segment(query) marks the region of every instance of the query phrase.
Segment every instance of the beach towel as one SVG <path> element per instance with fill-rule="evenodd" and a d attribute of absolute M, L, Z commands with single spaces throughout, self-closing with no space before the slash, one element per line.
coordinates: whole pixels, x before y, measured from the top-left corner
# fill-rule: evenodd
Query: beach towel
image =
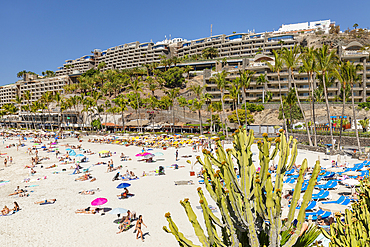
<path fill-rule="evenodd" d="M 192 185 L 195 183 L 191 180 L 186 180 L 182 181 L 174 181 L 175 185 Z"/>
<path fill-rule="evenodd" d="M 9 216 L 14 214 L 14 211 L 9 212 L 7 215 L 0 215 L 1 216 Z"/>

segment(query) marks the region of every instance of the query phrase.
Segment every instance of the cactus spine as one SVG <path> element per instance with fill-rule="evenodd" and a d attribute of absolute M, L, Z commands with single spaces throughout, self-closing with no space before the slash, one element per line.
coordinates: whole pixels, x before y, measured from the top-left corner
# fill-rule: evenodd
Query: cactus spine
<path fill-rule="evenodd" d="M 203 173 L 206 189 L 215 202 L 221 213 L 221 219 L 217 218 L 209 208 L 201 188 L 197 188 L 205 222 L 207 235 L 200 226 L 188 201 L 180 202 L 184 207 L 189 219 L 200 242 L 203 246 L 246 246 L 250 247 L 269 246 L 276 246 L 291 247 L 297 242 L 305 216 L 305 209 L 311 199 L 312 194 L 320 169 L 320 163 L 316 162 L 308 187 L 303 197 L 303 201 L 297 218 L 298 224 L 293 234 L 284 234 L 284 242 L 280 235 L 292 230 L 291 224 L 294 219 L 295 207 L 300 197 L 303 180 L 307 167 L 307 160 L 303 161 L 293 196 L 292 203 L 288 216 L 288 220 L 283 222 L 281 218 L 282 210 L 281 204 L 284 174 L 292 167 L 296 160 L 297 154 L 296 140 L 289 139 L 281 132 L 279 137 L 275 139 L 276 146 L 271 150 L 273 140 L 264 133 L 262 141 L 258 141 L 259 157 L 261 170 L 257 172 L 252 160 L 252 154 L 251 147 L 254 142 L 253 130 L 248 134 L 245 129 L 239 129 L 233 135 L 233 149 L 224 150 L 218 139 L 216 157 L 208 151 L 203 149 L 204 159 L 196 157 L 204 169 Z M 172 230 L 165 231 L 173 233 L 181 246 L 196 246 L 188 240 L 184 240 L 171 218 L 166 216 Z M 269 172 L 270 162 L 275 156 L 279 157 L 275 179 Z M 240 179 L 238 179 L 234 169 L 234 165 L 238 167 Z M 222 231 L 222 237 L 217 236 L 217 227 Z M 236 165 L 233 161 L 232 157 L 236 158 Z M 215 165 L 218 169 L 214 170 Z"/>

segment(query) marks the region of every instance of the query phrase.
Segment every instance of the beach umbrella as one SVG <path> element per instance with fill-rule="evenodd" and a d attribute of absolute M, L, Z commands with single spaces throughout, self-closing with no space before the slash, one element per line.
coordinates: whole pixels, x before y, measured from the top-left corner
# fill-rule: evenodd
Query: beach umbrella
<path fill-rule="evenodd" d="M 343 173 L 344 175 L 351 176 L 356 176 L 361 175 L 361 172 L 352 171 L 348 171 L 348 172 Z"/>
<path fill-rule="evenodd" d="M 105 204 L 108 200 L 105 198 L 98 198 L 94 199 L 91 203 L 92 206 L 99 206 Z"/>
<path fill-rule="evenodd" d="M 161 156 L 165 155 L 161 152 L 157 152 L 153 154 L 156 156 Z"/>
<path fill-rule="evenodd" d="M 335 168 L 330 168 L 326 169 L 327 171 L 334 172 L 342 172 L 343 170 L 343 168 L 339 168 L 333 167 Z"/>
<path fill-rule="evenodd" d="M 42 146 L 41 148 L 46 148 L 46 146 Z"/>
<path fill-rule="evenodd" d="M 108 153 L 110 151 L 104 150 L 100 151 L 98 152 L 100 153 Z"/>
<path fill-rule="evenodd" d="M 131 186 L 131 184 L 127 183 L 122 183 L 118 185 L 117 188 L 119 189 L 123 189 Z"/>
<path fill-rule="evenodd" d="M 67 148 L 66 151 L 72 151 L 72 149 L 71 148 Z"/>
<path fill-rule="evenodd" d="M 116 208 L 112 210 L 108 213 L 111 214 L 117 214 L 118 219 L 120 216 L 120 214 L 126 214 L 128 210 L 123 208 Z"/>
<path fill-rule="evenodd" d="M 331 204 L 323 204 L 319 205 L 319 208 L 325 211 L 329 211 L 333 213 L 340 212 L 340 213 L 344 213 L 347 208 L 348 210 L 348 206 L 344 205 L 342 205 L 334 203 L 329 203 Z"/>
<path fill-rule="evenodd" d="M 341 182 L 344 184 L 346 184 L 350 186 L 355 186 L 359 184 L 361 182 L 355 179 L 347 179 Z"/>
<path fill-rule="evenodd" d="M 76 155 L 76 157 L 84 157 L 84 155 L 83 154 L 80 154 Z"/>
<path fill-rule="evenodd" d="M 76 152 L 72 150 L 72 151 L 69 152 L 70 157 L 71 156 L 75 156 L 76 154 Z"/>
<path fill-rule="evenodd" d="M 154 154 L 149 154 L 144 156 L 142 156 L 146 159 L 147 159 L 151 158 L 155 156 Z"/>

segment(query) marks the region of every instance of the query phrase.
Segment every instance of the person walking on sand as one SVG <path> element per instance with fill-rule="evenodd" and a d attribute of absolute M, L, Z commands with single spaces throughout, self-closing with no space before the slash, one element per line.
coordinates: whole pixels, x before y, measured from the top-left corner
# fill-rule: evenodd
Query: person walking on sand
<path fill-rule="evenodd" d="M 134 232 L 137 231 L 136 239 L 138 239 L 139 235 L 140 234 L 141 234 L 141 238 L 144 243 L 143 234 L 143 233 L 141 229 L 142 225 L 144 225 L 147 229 L 147 227 L 144 223 L 142 217 L 142 215 L 139 215 L 139 217 L 136 223 L 136 227 Z"/>
<path fill-rule="evenodd" d="M 177 149 L 175 154 L 176 156 L 176 162 L 178 159 L 178 149 Z"/>

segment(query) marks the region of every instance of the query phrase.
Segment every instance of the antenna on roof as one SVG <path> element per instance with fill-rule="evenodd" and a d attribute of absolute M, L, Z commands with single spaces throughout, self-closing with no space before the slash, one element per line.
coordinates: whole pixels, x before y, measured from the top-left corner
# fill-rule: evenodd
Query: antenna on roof
<path fill-rule="evenodd" d="M 212 38 L 212 25 L 211 23 L 210 35 Z"/>

